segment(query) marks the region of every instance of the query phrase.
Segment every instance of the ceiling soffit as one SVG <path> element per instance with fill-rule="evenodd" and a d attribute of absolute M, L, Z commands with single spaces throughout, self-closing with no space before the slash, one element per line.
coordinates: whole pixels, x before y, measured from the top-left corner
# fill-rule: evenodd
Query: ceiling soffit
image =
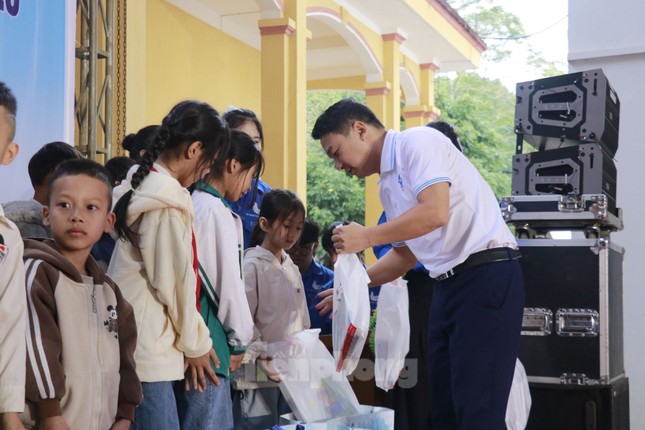
<path fill-rule="evenodd" d="M 431 63 L 442 71 L 458 71 L 474 68 L 485 45 L 452 9 L 442 0 L 428 0 L 424 2 L 409 0 L 372 0 L 368 1 L 336 0 L 335 3 L 345 9 L 368 29 L 382 35 L 397 33 L 405 39 L 401 46 L 402 53 L 418 64 Z M 343 23 L 339 15 L 330 9 L 315 6 L 308 9 L 307 27 L 312 36 L 307 45 L 307 77 L 311 80 L 337 78 L 350 76 L 365 75 L 368 83 L 382 80 L 382 67 L 376 55 L 359 30 L 348 23 Z M 165 0 L 169 3 L 255 49 L 260 50 L 261 41 L 258 20 L 280 17 L 284 6 L 281 0 Z M 426 20 L 426 15 L 437 10 L 444 19 L 442 28 L 447 28 L 451 35 L 444 36 Z M 459 48 L 449 38 L 462 40 Z M 404 84 L 411 85 L 407 76 L 403 76 Z M 428 10 L 417 11 L 419 3 Z"/>

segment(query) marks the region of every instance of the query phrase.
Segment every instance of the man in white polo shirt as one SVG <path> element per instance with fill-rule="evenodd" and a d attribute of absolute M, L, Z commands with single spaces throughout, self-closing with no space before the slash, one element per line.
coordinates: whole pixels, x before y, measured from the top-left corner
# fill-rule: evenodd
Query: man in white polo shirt
<path fill-rule="evenodd" d="M 420 261 L 436 281 L 431 307 L 429 329 L 429 365 L 433 429 L 504 429 L 505 412 L 519 345 L 524 299 L 523 275 L 517 260 L 519 256 L 515 239 L 502 219 L 497 201 L 491 189 L 467 158 L 440 132 L 428 127 L 416 127 L 401 132 L 387 131 L 369 108 L 351 99 L 343 99 L 330 107 L 318 118 L 311 136 L 320 140 L 323 148 L 339 169 L 359 177 L 365 177 L 376 173 L 380 175 L 380 198 L 389 222 L 368 228 L 355 223 L 337 228 L 333 236 L 334 245 L 340 253 L 354 253 L 374 245 L 393 243 L 394 248 L 367 270 L 373 285 L 380 285 L 404 274 Z"/>

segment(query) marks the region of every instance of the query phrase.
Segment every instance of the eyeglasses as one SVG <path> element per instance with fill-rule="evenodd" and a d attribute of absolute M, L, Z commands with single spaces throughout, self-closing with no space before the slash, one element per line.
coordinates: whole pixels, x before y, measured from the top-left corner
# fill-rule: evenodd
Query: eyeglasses
<path fill-rule="evenodd" d="M 310 245 L 299 246 L 295 246 L 285 251 L 290 255 L 297 255 L 303 257 L 307 256 L 310 252 L 312 252 L 315 246 L 315 242 Z"/>

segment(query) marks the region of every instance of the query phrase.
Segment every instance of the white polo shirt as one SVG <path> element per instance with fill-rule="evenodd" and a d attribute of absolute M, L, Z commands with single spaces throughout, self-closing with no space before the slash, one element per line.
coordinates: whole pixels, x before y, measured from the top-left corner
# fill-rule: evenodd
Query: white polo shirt
<path fill-rule="evenodd" d="M 428 269 L 430 276 L 435 277 L 465 261 L 470 254 L 490 248 L 503 247 L 517 248 L 516 240 L 503 220 L 498 203 L 493 192 L 476 169 L 445 135 L 430 127 L 416 127 L 400 132 L 389 130 L 386 136 L 381 157 L 379 195 L 388 219 L 392 220 L 418 204 L 417 195 L 428 186 L 441 182 L 449 182 L 450 211 L 447 225 L 423 236 L 393 246 L 407 245 L 421 263 Z"/>

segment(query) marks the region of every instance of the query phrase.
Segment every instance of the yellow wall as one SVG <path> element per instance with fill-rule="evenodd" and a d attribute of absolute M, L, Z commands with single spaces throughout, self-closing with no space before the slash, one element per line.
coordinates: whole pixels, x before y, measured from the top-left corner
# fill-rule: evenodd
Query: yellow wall
<path fill-rule="evenodd" d="M 260 52 L 236 40 L 162 0 L 147 0 L 144 12 L 145 32 L 133 51 L 128 49 L 128 67 L 133 56 L 145 56 L 145 70 L 132 76 L 128 72 L 128 107 L 134 106 L 145 111 L 129 113 L 127 127 L 129 132 L 133 132 L 146 125 L 160 122 L 174 104 L 185 99 L 196 99 L 210 103 L 221 112 L 230 105 L 252 109 L 261 117 L 260 92 Z M 146 101 L 136 100 L 141 93 Z M 136 18 L 130 15 L 128 22 Z"/>

